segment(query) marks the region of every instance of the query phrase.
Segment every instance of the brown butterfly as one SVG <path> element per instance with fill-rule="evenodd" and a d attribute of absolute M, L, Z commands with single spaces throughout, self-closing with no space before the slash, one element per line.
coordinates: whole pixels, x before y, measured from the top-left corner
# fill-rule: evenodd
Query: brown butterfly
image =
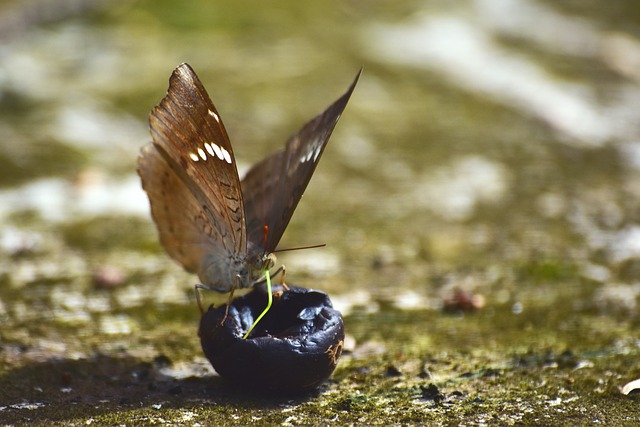
<path fill-rule="evenodd" d="M 221 292 L 250 287 L 263 280 L 265 273 L 276 264 L 273 254 L 314 171 L 331 134 L 353 91 L 360 75 L 360 71 L 346 93 L 320 114 L 307 123 L 287 141 L 285 147 L 253 166 L 241 182 L 238 174 L 233 149 L 221 118 L 202 84 L 191 67 L 185 63 L 176 68 L 171 76 L 167 94 L 151 112 L 149 120 L 153 142 L 144 146 L 138 159 L 138 172 L 150 201 L 152 215 L 158 230 L 161 242 L 168 254 L 190 272 L 197 273 L 204 287 Z"/>

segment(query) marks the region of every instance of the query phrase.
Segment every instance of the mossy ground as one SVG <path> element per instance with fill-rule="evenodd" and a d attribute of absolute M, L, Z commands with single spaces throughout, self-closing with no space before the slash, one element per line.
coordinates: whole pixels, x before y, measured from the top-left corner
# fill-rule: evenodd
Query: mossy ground
<path fill-rule="evenodd" d="M 374 315 L 354 313 L 346 318 L 348 330 L 359 344 L 344 355 L 333 377 L 317 391 L 308 395 L 270 396 L 248 394 L 212 374 L 199 350 L 193 322 L 180 319 L 171 331 L 142 331 L 126 340 L 115 338 L 106 345 L 111 350 L 95 350 L 93 354 L 78 359 L 59 357 L 51 358 L 45 349 L 31 347 L 28 340 L 13 344 L 5 339 L 2 352 L 4 370 L 0 379 L 5 424 L 133 424 L 176 423 L 228 425 L 269 424 L 310 425 L 332 423 L 364 425 L 459 424 L 484 424 L 518 425 L 602 423 L 606 425 L 632 425 L 637 422 L 637 398 L 620 394 L 619 388 L 626 380 L 640 375 L 636 362 L 639 350 L 633 336 L 634 327 L 627 322 L 607 320 L 607 339 L 593 335 L 590 325 L 603 323 L 598 314 L 567 311 L 548 317 L 549 311 L 538 309 L 514 317 L 510 307 L 488 307 L 481 311 L 463 316 L 427 311 L 413 312 L 391 311 Z M 82 339 L 84 348 L 105 347 L 104 335 Z M 371 330 L 378 337 L 359 342 Z M 153 347 L 145 356 L 140 347 Z"/>

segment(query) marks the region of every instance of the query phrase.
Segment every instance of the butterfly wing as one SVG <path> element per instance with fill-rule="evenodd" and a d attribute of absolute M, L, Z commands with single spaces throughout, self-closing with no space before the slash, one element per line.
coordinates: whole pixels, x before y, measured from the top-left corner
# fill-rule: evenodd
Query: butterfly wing
<path fill-rule="evenodd" d="M 176 260 L 189 272 L 197 273 L 202 257 L 202 252 L 217 245 L 213 230 L 207 232 L 208 220 L 204 211 L 197 200 L 177 174 L 172 170 L 153 144 L 149 143 L 142 148 L 138 163 L 138 172 L 142 180 L 143 189 L 147 192 L 151 206 L 151 213 L 158 230 L 161 243 L 169 255 Z"/>
<path fill-rule="evenodd" d="M 235 277 L 225 255 L 241 261 L 246 257 L 246 231 L 242 195 L 233 152 L 227 133 L 215 107 L 193 69 L 188 64 L 181 64 L 172 74 L 167 94 L 151 112 L 149 120 L 154 150 L 144 147 L 139 162 L 139 171 L 152 206 L 152 212 L 160 234 L 161 241 L 167 252 L 188 270 L 197 271 L 203 283 L 220 290 L 229 290 Z M 168 188 L 151 175 L 157 173 L 167 174 L 170 170 L 173 174 L 165 182 Z"/>
<path fill-rule="evenodd" d="M 323 112 L 307 123 L 296 133 L 290 137 L 284 148 L 253 166 L 242 181 L 242 185 L 250 256 L 254 253 L 275 250 L 314 171 L 331 134 L 351 95 L 361 74 L 360 70 L 349 89 Z M 263 242 L 264 225 L 268 226 L 266 249 Z"/>

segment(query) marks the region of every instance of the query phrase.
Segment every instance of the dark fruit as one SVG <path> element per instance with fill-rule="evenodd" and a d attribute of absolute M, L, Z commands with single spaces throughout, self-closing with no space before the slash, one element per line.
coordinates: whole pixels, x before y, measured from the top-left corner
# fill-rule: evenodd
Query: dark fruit
<path fill-rule="evenodd" d="M 341 354 L 344 338 L 344 327 L 341 314 L 333 308 L 330 300 L 324 292 L 297 287 L 285 289 L 281 286 L 274 286 L 274 299 L 273 306 L 256 326 L 247 340 L 242 337 L 266 306 L 267 296 L 264 286 L 259 286 L 249 293 L 232 301 L 225 320 L 226 304 L 214 309 L 213 305 L 201 318 L 199 333 L 204 352 L 216 371 L 231 384 L 253 391 L 280 391 L 287 392 L 308 390 L 319 385 L 331 375 Z"/>

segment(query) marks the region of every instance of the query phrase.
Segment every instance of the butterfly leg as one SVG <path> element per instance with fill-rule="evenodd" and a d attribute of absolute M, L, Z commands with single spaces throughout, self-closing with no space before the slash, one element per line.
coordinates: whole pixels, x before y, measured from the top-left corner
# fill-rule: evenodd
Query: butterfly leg
<path fill-rule="evenodd" d="M 285 291 L 290 291 L 289 287 L 285 284 L 286 269 L 285 265 L 281 265 L 273 274 L 272 276 L 276 276 L 279 272 L 281 275 L 281 281 L 280 283 L 282 287 L 283 287 Z M 264 283 L 266 280 L 266 276 L 265 279 L 262 279 L 258 282 L 256 283 L 260 284 Z"/>
<path fill-rule="evenodd" d="M 285 280 L 286 273 L 286 269 L 285 265 L 283 265 L 280 267 L 281 273 L 281 286 L 287 291 L 289 291 L 290 290 L 288 286 L 286 285 Z"/>
<path fill-rule="evenodd" d="M 278 301 L 281 299 L 284 293 L 285 292 L 290 290 L 288 286 L 286 285 L 285 280 L 286 272 L 286 268 L 283 264 L 276 272 L 274 275 L 278 273 L 279 271 L 281 274 L 281 278 L 280 285 L 281 285 L 283 289 L 278 291 L 274 292 L 274 298 Z"/>
<path fill-rule="evenodd" d="M 204 285 L 200 284 L 196 284 L 194 287 L 195 289 L 195 293 L 197 302 L 201 315 L 204 314 L 204 309 L 202 303 L 201 295 L 200 291 L 203 289 L 209 289 Z"/>
<path fill-rule="evenodd" d="M 226 307 L 224 316 L 221 322 L 220 321 L 220 325 L 223 325 L 227 318 L 235 290 L 236 290 L 237 286 L 235 283 L 231 288 L 228 301 Z"/>
<path fill-rule="evenodd" d="M 289 288 L 285 283 L 286 267 L 282 264 L 274 273 L 269 276 L 274 277 L 278 274 L 281 273 L 281 281 L 280 283 L 287 292 Z M 254 281 L 254 285 L 259 285 L 265 283 L 266 283 L 266 274 L 263 278 L 255 282 Z"/>
<path fill-rule="evenodd" d="M 195 291 L 197 303 L 201 314 L 202 315 L 205 311 L 203 307 L 201 296 L 201 290 L 205 289 L 210 291 L 210 288 L 204 285 L 200 284 L 195 284 Z M 229 310 L 236 286 L 235 284 L 231 289 L 229 297 L 225 311 L 225 315 L 220 323 L 222 325 L 226 319 L 228 315 Z"/>

